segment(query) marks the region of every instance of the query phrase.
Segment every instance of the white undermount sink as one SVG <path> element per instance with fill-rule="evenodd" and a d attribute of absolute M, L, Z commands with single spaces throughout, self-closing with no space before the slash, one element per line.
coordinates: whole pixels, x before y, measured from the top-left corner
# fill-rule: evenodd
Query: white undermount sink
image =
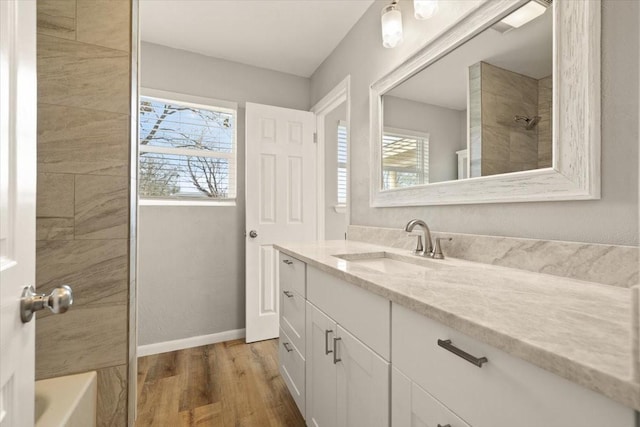
<path fill-rule="evenodd" d="M 404 274 L 421 273 L 430 270 L 436 270 L 444 268 L 449 268 L 452 266 L 440 260 L 435 260 L 417 255 L 404 255 L 387 252 L 367 252 L 365 253 L 339 254 L 334 256 L 354 264 L 375 270 L 384 273 L 398 275 Z"/>

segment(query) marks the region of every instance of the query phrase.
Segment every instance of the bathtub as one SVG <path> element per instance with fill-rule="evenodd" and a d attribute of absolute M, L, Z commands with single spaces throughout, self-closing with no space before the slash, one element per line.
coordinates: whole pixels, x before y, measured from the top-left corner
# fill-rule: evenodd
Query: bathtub
<path fill-rule="evenodd" d="M 95 372 L 89 372 L 80 374 L 35 381 L 35 427 L 96 427 L 97 396 L 97 376 Z"/>

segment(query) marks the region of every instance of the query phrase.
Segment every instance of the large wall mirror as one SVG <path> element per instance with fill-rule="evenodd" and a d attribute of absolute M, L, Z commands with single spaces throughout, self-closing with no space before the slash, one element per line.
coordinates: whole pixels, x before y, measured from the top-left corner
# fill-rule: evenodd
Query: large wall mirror
<path fill-rule="evenodd" d="M 389 206 L 581 199 L 599 198 L 600 1 L 518 0 L 498 2 L 489 0 L 393 71 L 371 86 L 371 149 L 372 153 L 371 206 Z"/>

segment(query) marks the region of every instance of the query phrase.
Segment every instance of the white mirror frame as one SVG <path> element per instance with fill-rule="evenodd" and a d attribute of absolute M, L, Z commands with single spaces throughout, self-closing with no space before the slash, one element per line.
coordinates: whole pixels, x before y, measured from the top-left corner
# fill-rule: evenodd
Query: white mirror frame
<path fill-rule="evenodd" d="M 530 0 L 487 0 L 476 9 L 427 45 L 390 73 L 373 84 L 370 89 L 371 154 L 370 205 L 376 207 L 464 204 L 600 199 L 600 98 L 601 0 L 579 1 L 554 0 L 553 5 L 554 34 L 553 39 L 553 167 L 534 170 L 436 183 L 391 190 L 381 190 L 381 144 L 383 121 L 382 95 L 397 85 L 489 27 L 500 19 L 528 2 Z"/>

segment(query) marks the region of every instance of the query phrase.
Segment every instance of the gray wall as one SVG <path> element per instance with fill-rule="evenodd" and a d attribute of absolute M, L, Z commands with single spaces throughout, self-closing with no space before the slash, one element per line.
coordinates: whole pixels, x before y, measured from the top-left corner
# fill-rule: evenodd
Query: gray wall
<path fill-rule="evenodd" d="M 245 260 L 244 230 L 245 216 L 244 189 L 244 140 L 245 102 L 253 102 L 304 110 L 309 110 L 309 79 L 222 60 L 153 44 L 143 43 L 141 49 L 141 87 L 149 88 L 238 102 L 238 197 L 236 207 L 141 206 L 139 226 L 139 320 L 138 343 L 143 345 L 244 328 L 245 312 Z"/>
<path fill-rule="evenodd" d="M 384 96 L 384 126 L 429 133 L 429 182 L 437 182 L 453 180 L 457 180 L 457 156 L 456 151 L 466 149 L 466 127 L 467 115 L 466 111 L 460 111 L 428 104 L 391 96 Z"/>
<path fill-rule="evenodd" d="M 325 116 L 325 239 L 330 240 L 339 240 L 343 239 L 347 230 L 346 213 L 337 213 L 334 207 L 337 203 L 337 126 L 340 121 L 346 121 L 346 103 L 343 103 Z"/>
<path fill-rule="evenodd" d="M 638 90 L 639 13 L 640 3 L 635 0 L 603 0 L 602 21 L 602 200 L 590 201 L 470 205 L 411 208 L 369 208 L 369 166 L 367 161 L 358 160 L 351 162 L 351 222 L 356 225 L 400 227 L 413 217 L 424 218 L 435 230 L 547 239 L 634 245 L 638 244 Z M 383 49 L 380 38 L 380 11 L 387 1 L 376 1 L 311 78 L 311 102 L 316 102 L 347 75 L 351 74 L 351 147 L 352 159 L 368 159 L 369 121 L 368 91 L 370 84 L 386 74 L 450 23 L 456 14 L 450 9 L 470 7 L 474 2 L 446 2 L 435 17 L 426 21 L 417 21 L 405 10 L 405 40 L 398 49 Z"/>

